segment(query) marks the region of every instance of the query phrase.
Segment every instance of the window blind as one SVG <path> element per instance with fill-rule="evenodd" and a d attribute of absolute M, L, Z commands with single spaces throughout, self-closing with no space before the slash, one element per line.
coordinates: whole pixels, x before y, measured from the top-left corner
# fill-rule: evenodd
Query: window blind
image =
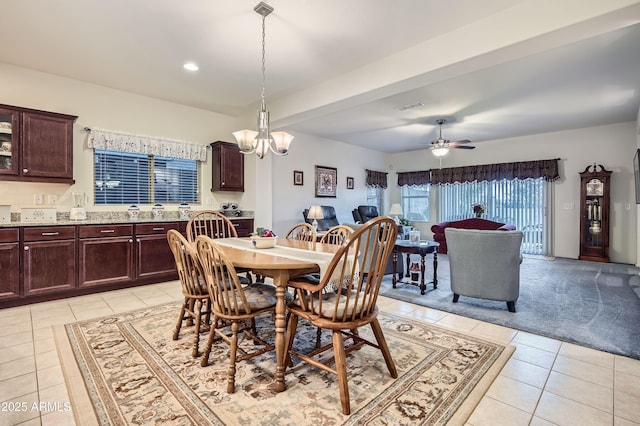
<path fill-rule="evenodd" d="M 198 179 L 199 162 L 194 160 L 188 160 L 134 153 L 100 150 L 95 150 L 94 157 L 95 165 L 94 194 L 95 204 L 113 204 L 118 205 L 139 204 L 199 202 L 199 184 Z"/>
<path fill-rule="evenodd" d="M 547 187 L 553 183 L 546 182 L 544 178 L 536 179 L 506 179 L 491 181 L 459 183 L 439 185 L 439 221 L 452 221 L 473 217 L 472 204 L 481 203 L 485 205 L 487 212 L 481 217 L 498 222 L 513 224 L 516 228 L 524 233 L 523 243 L 521 249 L 522 253 L 535 254 L 541 255 L 546 254 L 546 236 L 547 220 L 545 212 Z"/>

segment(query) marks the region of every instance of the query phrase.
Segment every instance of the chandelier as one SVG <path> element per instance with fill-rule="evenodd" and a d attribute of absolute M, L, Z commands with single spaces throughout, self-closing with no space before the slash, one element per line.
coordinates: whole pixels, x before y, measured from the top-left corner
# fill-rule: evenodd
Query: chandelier
<path fill-rule="evenodd" d="M 270 149 L 275 155 L 287 155 L 290 143 L 295 137 L 285 132 L 270 132 L 269 112 L 266 110 L 265 101 L 265 18 L 275 9 L 264 2 L 260 2 L 253 10 L 262 16 L 262 81 L 261 102 L 260 109 L 257 113 L 257 127 L 258 131 L 250 130 L 241 130 L 232 133 L 236 140 L 240 150 L 244 154 L 250 154 L 255 152 L 258 158 L 262 159 Z"/>

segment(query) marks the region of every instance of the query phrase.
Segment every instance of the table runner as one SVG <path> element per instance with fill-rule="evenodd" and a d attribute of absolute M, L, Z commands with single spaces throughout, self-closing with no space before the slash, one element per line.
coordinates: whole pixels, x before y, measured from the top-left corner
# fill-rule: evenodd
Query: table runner
<path fill-rule="evenodd" d="M 215 239 L 215 242 L 220 245 L 251 252 L 273 255 L 290 259 L 314 263 L 318 265 L 320 269 L 320 274 L 321 278 L 326 271 L 330 262 L 335 254 L 288 247 L 278 246 L 276 242 L 276 247 L 265 249 L 259 249 L 254 247 L 250 240 L 239 238 L 224 238 L 222 239 Z"/>

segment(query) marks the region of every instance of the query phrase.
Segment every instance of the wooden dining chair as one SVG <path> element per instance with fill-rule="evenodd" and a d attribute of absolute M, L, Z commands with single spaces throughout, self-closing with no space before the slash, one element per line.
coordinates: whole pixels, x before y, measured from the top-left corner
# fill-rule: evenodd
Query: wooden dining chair
<path fill-rule="evenodd" d="M 203 210 L 195 213 L 191 216 L 187 223 L 186 234 L 189 242 L 194 242 L 199 235 L 206 235 L 212 238 L 224 238 L 239 237 L 232 221 L 220 212 L 213 210 Z"/>
<path fill-rule="evenodd" d="M 387 261 L 392 252 L 397 234 L 397 226 L 394 220 L 386 216 L 379 216 L 369 221 L 351 234 L 349 238 L 336 253 L 317 285 L 294 278 L 287 284 L 296 291 L 297 297 L 287 305 L 291 314 L 287 327 L 286 342 L 288 354 L 319 368 L 337 375 L 342 409 L 345 415 L 350 414 L 350 404 L 346 363 L 346 355 L 365 344 L 380 349 L 391 377 L 397 378 L 397 371 L 377 317 L 377 299 Z M 303 318 L 316 327 L 332 330 L 332 343 L 305 354 L 292 350 L 299 318 Z M 366 340 L 358 333 L 358 329 L 368 324 L 372 327 L 376 342 Z M 326 358 L 318 358 L 327 351 L 331 351 Z M 333 368 L 329 364 L 336 364 Z"/>
<path fill-rule="evenodd" d="M 225 255 L 222 249 L 209 237 L 202 235 L 196 238 L 197 251 L 212 302 L 213 324 L 221 324 L 217 327 L 211 327 L 205 351 L 201 363 L 204 368 L 208 363 L 212 346 L 217 335 L 230 345 L 230 362 L 228 371 L 227 392 L 231 393 L 235 392 L 235 375 L 237 362 L 252 358 L 274 349 L 275 347 L 259 338 L 255 329 L 255 318 L 266 313 L 275 317 L 276 295 L 270 290 L 268 285 L 259 284 L 243 287 L 240 283 L 234 265 Z M 238 345 L 238 339 L 244 336 L 251 339 L 256 345 L 256 351 L 249 352 Z"/>
<path fill-rule="evenodd" d="M 195 250 L 185 238 L 176 230 L 171 229 L 167 234 L 167 240 L 173 254 L 184 298 L 175 330 L 173 334 L 173 341 L 178 339 L 183 323 L 187 322 L 187 325 L 192 325 L 195 320 L 194 342 L 192 356 L 196 358 L 199 354 L 199 333 L 209 326 L 210 314 L 210 298 L 206 283 L 204 279 L 203 272 Z"/>
<path fill-rule="evenodd" d="M 202 210 L 192 215 L 187 223 L 186 232 L 187 238 L 189 242 L 195 242 L 198 235 L 205 235 L 214 238 L 237 238 L 238 236 L 236 228 L 232 221 L 220 212 L 213 210 Z M 253 280 L 250 269 L 238 268 L 237 272 L 246 275 L 241 278 L 242 284 L 251 284 Z"/>
<path fill-rule="evenodd" d="M 339 245 L 344 244 L 349 237 L 354 232 L 351 227 L 344 225 L 337 225 L 328 229 L 319 241 L 321 243 Z M 304 276 L 304 279 L 315 284 L 320 282 L 320 273 L 312 273 Z M 321 327 L 317 327 L 316 334 L 316 348 L 320 348 L 321 343 L 322 331 Z"/>
<path fill-rule="evenodd" d="M 335 244 L 339 245 L 344 243 L 354 231 L 351 227 L 344 225 L 337 225 L 328 229 L 319 241 L 320 243 Z"/>
<path fill-rule="evenodd" d="M 311 242 L 315 244 L 317 236 L 316 230 L 313 227 L 313 226 L 307 223 L 298 223 L 288 230 L 284 238 L 290 239 Z"/>

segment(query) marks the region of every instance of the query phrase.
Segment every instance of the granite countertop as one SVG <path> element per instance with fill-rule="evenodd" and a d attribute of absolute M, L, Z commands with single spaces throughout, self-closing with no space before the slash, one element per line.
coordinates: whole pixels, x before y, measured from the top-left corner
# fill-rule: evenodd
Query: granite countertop
<path fill-rule="evenodd" d="M 127 212 L 87 212 L 87 220 L 71 220 L 69 217 L 69 212 L 57 212 L 57 221 L 39 222 L 21 222 L 19 213 L 12 213 L 11 222 L 5 223 L 0 223 L 0 228 L 21 227 L 55 226 L 74 225 L 90 225 L 113 224 L 159 223 L 168 222 L 187 222 L 189 219 L 182 219 L 177 212 L 166 212 L 162 219 L 154 219 L 152 212 L 141 212 L 138 220 L 132 220 Z M 237 220 L 254 219 L 253 212 L 243 212 L 241 216 L 237 216 L 227 217 L 232 221 Z"/>

